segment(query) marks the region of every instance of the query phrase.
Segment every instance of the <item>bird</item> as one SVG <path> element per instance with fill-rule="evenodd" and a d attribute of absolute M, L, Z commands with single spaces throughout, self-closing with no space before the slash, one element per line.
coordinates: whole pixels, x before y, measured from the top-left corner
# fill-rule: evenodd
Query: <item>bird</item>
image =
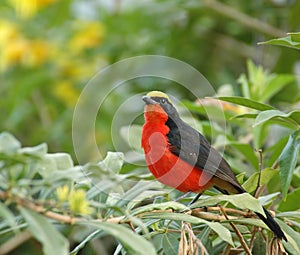
<path fill-rule="evenodd" d="M 141 98 L 145 102 L 144 113 L 145 122 L 142 128 L 142 134 L 141 145 L 144 151 L 146 163 L 151 173 L 159 182 L 185 193 L 192 192 L 197 194 L 192 202 L 196 201 L 204 191 L 213 187 L 225 194 L 241 194 L 247 192 L 238 181 L 229 164 L 221 155 L 217 150 L 212 147 L 202 134 L 182 120 L 178 112 L 167 94 L 160 91 L 151 91 Z M 255 212 L 260 219 L 269 227 L 277 239 L 288 241 L 281 228 L 268 211 L 263 207 L 266 217 L 260 213 Z"/>

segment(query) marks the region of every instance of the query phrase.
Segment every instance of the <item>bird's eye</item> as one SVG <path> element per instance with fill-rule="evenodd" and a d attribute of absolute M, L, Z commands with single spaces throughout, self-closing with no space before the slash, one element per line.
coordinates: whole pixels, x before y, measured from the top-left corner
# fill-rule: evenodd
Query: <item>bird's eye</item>
<path fill-rule="evenodd" d="M 166 103 L 166 99 L 162 98 L 164 99 L 161 99 L 161 103 L 164 104 Z"/>

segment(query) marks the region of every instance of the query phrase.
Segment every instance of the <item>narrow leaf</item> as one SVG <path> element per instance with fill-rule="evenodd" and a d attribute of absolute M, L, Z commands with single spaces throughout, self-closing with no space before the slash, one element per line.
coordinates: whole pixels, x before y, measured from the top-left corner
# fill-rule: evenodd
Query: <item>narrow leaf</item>
<path fill-rule="evenodd" d="M 173 209 L 171 210 L 181 211 L 189 209 L 188 207 L 183 204 L 173 201 L 169 201 L 171 202 L 166 202 L 154 204 L 151 204 L 140 207 L 134 210 L 131 211 L 132 215 L 137 215 L 146 212 L 150 212 L 154 210 L 166 210 Z"/>
<path fill-rule="evenodd" d="M 217 97 L 217 99 L 224 101 L 229 102 L 247 107 L 253 109 L 263 111 L 274 109 L 272 106 L 255 101 L 247 98 L 241 97 Z"/>
<path fill-rule="evenodd" d="M 266 86 L 262 88 L 260 99 L 263 102 L 268 100 L 278 93 L 280 91 L 286 86 L 295 80 L 295 76 L 294 75 L 286 74 L 282 74 L 280 75 L 276 75 Z"/>
<path fill-rule="evenodd" d="M 178 247 L 179 242 L 178 241 L 177 237 L 173 234 L 171 233 L 167 233 L 163 235 L 162 242 L 162 246 L 165 254 L 172 255 L 177 255 Z"/>
<path fill-rule="evenodd" d="M 21 144 L 14 136 L 9 133 L 5 132 L 1 132 L 3 133 L 0 133 L 0 152 L 11 153 L 15 152 L 19 149 L 21 148 Z"/>
<path fill-rule="evenodd" d="M 98 236 L 98 235 L 101 231 L 102 230 L 97 230 L 95 231 L 89 235 L 82 241 L 71 251 L 69 255 L 76 255 L 88 242 L 92 240 L 96 237 Z"/>
<path fill-rule="evenodd" d="M 167 191 L 161 190 L 145 190 L 136 197 L 135 198 L 135 199 L 130 201 L 127 206 L 128 209 L 132 209 L 133 208 L 138 204 L 142 202 L 144 200 L 150 199 L 154 197 L 161 196 L 167 193 Z"/>
<path fill-rule="evenodd" d="M 23 216 L 28 224 L 29 230 L 34 237 L 42 244 L 43 248 L 43 254 L 48 255 L 58 254 L 63 255 L 69 255 L 68 246 L 68 242 L 66 238 L 58 231 L 55 228 L 46 218 L 35 212 L 28 210 L 24 208 L 20 208 L 20 211 Z"/>
<path fill-rule="evenodd" d="M 257 212 L 261 213 L 262 215 L 266 215 L 265 214 L 261 205 L 258 199 L 255 198 L 248 193 L 242 193 L 244 194 L 230 195 L 220 195 L 214 196 L 199 200 L 191 206 L 191 208 L 195 208 L 199 207 L 215 205 L 222 202 L 228 202 L 241 209 L 248 209 Z"/>
<path fill-rule="evenodd" d="M 278 219 L 276 219 L 277 222 L 280 226 L 284 232 L 287 237 L 288 241 L 288 242 L 283 244 L 285 244 L 285 247 L 289 253 L 290 254 L 300 254 L 300 237 L 298 232 L 297 232 L 292 228 L 280 220 Z"/>
<path fill-rule="evenodd" d="M 145 254 L 146 250 L 148 255 L 155 255 L 156 253 L 154 246 L 148 241 L 144 238 L 143 237 L 136 234 L 129 229 L 121 225 L 111 223 L 103 222 L 96 222 L 91 221 L 87 222 L 83 222 L 79 223 L 76 224 L 84 225 L 100 229 L 105 232 L 115 237 L 123 246 L 128 252 L 128 254 L 132 254 L 141 255 Z"/>
<path fill-rule="evenodd" d="M 17 226 L 17 222 L 16 222 L 14 214 L 9 210 L 7 206 L 1 202 L 0 203 L 0 218 L 2 218 L 2 220 L 6 221 L 8 225 L 12 228 L 15 228 Z"/>
<path fill-rule="evenodd" d="M 261 233 L 262 232 L 258 232 L 254 241 L 252 252 L 254 254 L 267 254 L 266 249 L 266 242 Z"/>
<path fill-rule="evenodd" d="M 235 148 L 238 151 L 243 154 L 246 160 L 250 162 L 255 169 L 259 168 L 258 167 L 258 158 L 254 151 L 254 150 L 249 144 L 233 142 L 228 143 Z"/>
<path fill-rule="evenodd" d="M 253 125 L 253 126 L 257 126 L 262 124 L 269 120 L 276 118 L 280 118 L 281 120 L 285 120 L 287 123 L 296 125 L 296 128 L 299 127 L 300 123 L 300 111 L 298 111 L 298 110 L 287 113 L 282 112 L 278 110 L 269 110 L 259 113 L 255 120 L 255 122 Z"/>
<path fill-rule="evenodd" d="M 245 113 L 243 114 L 239 114 L 232 117 L 231 119 L 239 119 L 243 118 L 248 119 L 254 119 L 256 118 L 258 114 L 256 113 Z"/>
<path fill-rule="evenodd" d="M 281 200 L 279 204 L 278 210 L 283 211 L 296 211 L 300 209 L 299 196 L 300 198 L 300 188 L 294 190 L 286 196 L 286 200 Z"/>
<path fill-rule="evenodd" d="M 140 181 L 130 189 L 126 191 L 120 199 L 115 204 L 115 206 L 120 207 L 127 205 L 130 202 L 138 197 L 143 191 L 151 189 L 157 183 L 153 182 L 145 181 L 142 180 Z"/>
<path fill-rule="evenodd" d="M 118 173 L 122 167 L 124 160 L 124 154 L 120 152 L 107 152 L 107 154 L 104 160 L 98 163 L 99 166 L 103 168 L 107 171 L 111 171 L 115 173 Z"/>
<path fill-rule="evenodd" d="M 233 243 L 230 231 L 221 224 L 217 222 L 212 222 L 186 214 L 182 213 L 161 212 L 155 212 L 151 213 L 147 213 L 143 215 L 143 218 L 167 219 L 172 220 L 183 221 L 188 222 L 194 224 L 204 224 L 211 228 L 214 232 L 218 234 L 221 239 L 230 244 L 233 245 Z"/>
<path fill-rule="evenodd" d="M 268 41 L 262 42 L 257 43 L 260 44 L 266 44 L 282 46 L 288 47 L 300 50 L 300 41 L 298 40 L 299 36 L 300 33 L 289 33 L 288 36 L 280 38 L 274 39 L 272 39 Z"/>
<path fill-rule="evenodd" d="M 248 178 L 246 182 L 242 185 L 245 190 L 250 193 L 254 191 L 256 189 L 258 181 L 259 174 L 260 173 L 256 172 Z M 272 178 L 275 173 L 279 171 L 276 170 L 271 168 L 265 168 L 267 169 L 263 169 L 261 173 L 260 185 L 262 186 L 268 183 Z"/>
<path fill-rule="evenodd" d="M 293 173 L 297 162 L 297 158 L 299 154 L 300 144 L 300 129 L 292 134 L 291 134 L 287 143 L 281 154 L 279 159 L 280 175 L 280 179 L 282 188 L 283 198 L 285 200 L 287 196 L 288 190 L 290 186 L 292 178 Z"/>

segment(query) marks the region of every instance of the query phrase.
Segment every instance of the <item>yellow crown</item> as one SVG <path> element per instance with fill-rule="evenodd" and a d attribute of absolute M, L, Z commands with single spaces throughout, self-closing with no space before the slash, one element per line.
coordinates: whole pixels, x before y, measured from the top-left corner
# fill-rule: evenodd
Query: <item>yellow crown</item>
<path fill-rule="evenodd" d="M 166 98 L 169 102 L 170 103 L 172 104 L 172 102 L 167 94 L 164 93 L 160 91 L 152 91 L 146 94 L 148 95 L 145 96 L 152 97 L 157 97 Z"/>

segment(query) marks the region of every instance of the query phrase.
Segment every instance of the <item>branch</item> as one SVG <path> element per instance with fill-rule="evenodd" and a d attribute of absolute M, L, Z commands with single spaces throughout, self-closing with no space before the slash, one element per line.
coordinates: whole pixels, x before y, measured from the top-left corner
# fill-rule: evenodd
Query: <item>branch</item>
<path fill-rule="evenodd" d="M 240 242 L 241 242 L 241 244 L 245 250 L 246 254 L 251 255 L 252 255 L 252 254 L 244 239 L 242 235 L 236 226 L 231 222 L 228 223 L 232 226 L 232 227 L 239 238 Z M 220 204 L 220 209 L 227 220 L 229 219 L 225 211 L 221 205 Z"/>
<path fill-rule="evenodd" d="M 227 5 L 217 1 L 213 0 L 203 0 L 205 1 L 201 1 L 202 5 L 219 13 L 220 14 L 235 20 L 244 25 L 265 34 L 269 35 L 273 37 L 279 37 L 286 36 L 286 34 L 280 30 L 268 24 L 250 16 L 235 9 Z"/>
<path fill-rule="evenodd" d="M 184 229 L 188 232 L 189 235 L 193 242 L 195 242 L 200 249 L 201 250 L 201 254 L 208 255 L 209 255 L 209 254 L 200 239 L 198 239 L 192 230 L 190 226 L 191 225 L 185 222 L 183 222 Z"/>
<path fill-rule="evenodd" d="M 262 149 L 258 149 L 257 151 L 259 154 L 259 173 L 258 177 L 257 186 L 254 192 L 254 197 L 257 198 L 258 198 L 260 194 L 262 191 L 263 187 L 261 185 L 261 179 L 263 164 Z"/>
<path fill-rule="evenodd" d="M 30 232 L 29 231 L 25 231 L 11 238 L 4 243 L 0 246 L 0 254 L 8 254 L 20 245 L 29 240 L 32 236 Z"/>
<path fill-rule="evenodd" d="M 12 199 L 18 206 L 22 206 L 45 216 L 54 220 L 67 224 L 73 224 L 77 222 L 87 221 L 87 219 L 80 217 L 73 217 L 69 215 L 63 215 L 59 213 L 53 212 L 47 209 L 40 205 L 38 205 L 31 201 L 21 198 L 17 196 L 12 196 L 7 193 L 7 192 L 0 192 L 0 199 Z M 118 216 L 120 217 L 116 217 L 105 219 L 96 219 L 96 221 L 116 223 L 117 224 L 121 223 L 125 218 L 125 216 Z"/>

